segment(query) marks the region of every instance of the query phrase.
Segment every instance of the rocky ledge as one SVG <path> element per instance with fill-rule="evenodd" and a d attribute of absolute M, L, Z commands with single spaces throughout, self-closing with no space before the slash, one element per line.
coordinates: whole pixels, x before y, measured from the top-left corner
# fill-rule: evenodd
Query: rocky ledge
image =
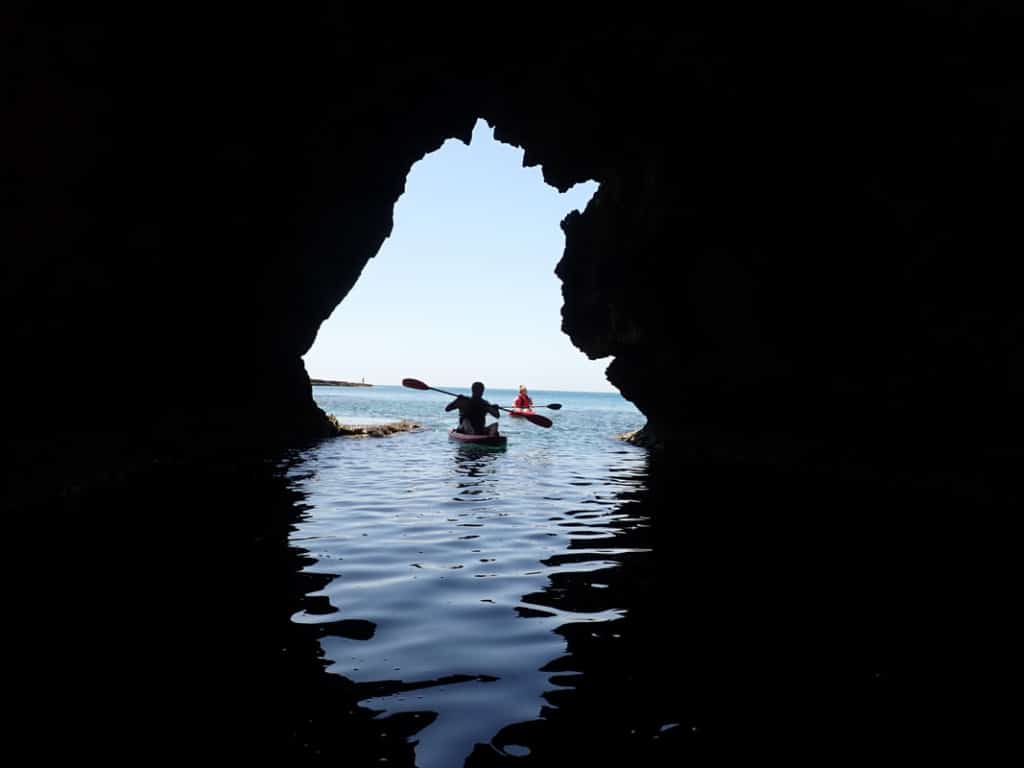
<path fill-rule="evenodd" d="M 352 382 L 337 380 L 331 380 L 311 378 L 310 381 L 311 385 L 324 386 L 353 387 L 371 387 L 374 385 L 363 382 Z"/>
<path fill-rule="evenodd" d="M 338 436 L 357 437 L 382 437 L 402 432 L 413 431 L 422 428 L 418 423 L 404 419 L 398 421 L 376 424 L 360 424 L 342 423 L 335 417 L 329 414 L 327 418 Z"/>

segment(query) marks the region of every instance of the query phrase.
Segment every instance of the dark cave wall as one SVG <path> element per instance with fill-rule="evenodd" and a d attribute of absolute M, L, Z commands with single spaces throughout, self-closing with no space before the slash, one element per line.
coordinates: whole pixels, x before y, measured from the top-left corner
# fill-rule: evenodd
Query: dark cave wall
<path fill-rule="evenodd" d="M 312 342 L 319 324 L 344 296 L 392 228 L 392 209 L 411 164 L 452 135 L 468 138 L 475 115 L 473 104 L 456 104 L 435 84 L 437 70 L 412 68 L 388 55 L 386 40 L 373 42 L 374 59 L 347 36 L 371 31 L 296 14 L 289 18 L 207 19 L 201 28 L 171 24 L 72 24 L 24 19 L 21 29 L 21 94 L 13 114 L 19 150 L 14 157 L 19 185 L 11 300 L 17 350 L 26 375 L 15 382 L 20 399 L 35 406 L 20 412 L 16 430 L 25 436 L 69 427 L 51 407 L 69 381 L 80 389 L 86 409 L 72 430 L 147 433 L 173 451 L 214 434 L 290 440 L 318 433 L 323 426 L 299 358 Z"/>
<path fill-rule="evenodd" d="M 614 46 L 561 79 L 539 74 L 503 103 L 498 122 L 501 133 L 528 148 L 527 160 L 543 164 L 548 181 L 562 188 L 588 175 L 578 154 L 600 159 L 588 169 L 603 185 L 586 211 L 566 219 L 567 246 L 557 271 L 564 284 L 563 329 L 591 356 L 615 355 L 609 378 L 649 416 L 648 438 L 664 443 L 735 442 L 734 456 L 759 441 L 761 458 L 798 449 L 797 455 L 905 465 L 918 461 L 940 471 L 1018 454 L 1012 425 L 1020 425 L 1021 354 L 1015 343 L 1022 317 L 1012 280 L 1019 243 L 1013 212 L 1021 196 L 1013 187 L 1022 154 L 1014 126 L 1022 127 L 1022 96 L 1011 36 L 1021 29 L 1019 15 L 988 6 L 948 14 L 918 7 L 893 8 L 882 18 L 821 15 L 819 35 L 807 35 L 808 20 L 774 16 L 722 27 L 706 17 L 699 36 L 684 26 L 618 30 Z M 559 104 L 579 105 L 554 128 L 532 118 L 538 101 L 555 115 Z"/>
<path fill-rule="evenodd" d="M 14 219 L 4 300 L 12 342 L 14 413 L 8 435 L 30 438 L 72 431 L 174 453 L 210 437 L 290 443 L 324 430 L 299 358 L 391 230 L 391 213 L 411 164 L 452 136 L 466 137 L 482 115 L 559 189 L 593 178 L 602 186 L 585 212 L 566 219 L 567 250 L 556 272 L 563 281 L 565 332 L 591 357 L 614 356 L 609 379 L 649 416 L 649 435 L 662 443 L 801 437 L 839 454 L 877 454 L 925 449 L 950 467 L 979 457 L 1020 455 L 1012 435 L 1024 382 L 1018 340 L 1022 314 L 1011 272 L 1021 250 L 1016 224 L 1022 105 L 1016 45 L 1022 25 L 1014 8 L 976 4 L 954 13 L 909 3 L 875 17 L 819 9 L 813 17 L 691 8 L 682 15 L 607 19 L 552 8 L 541 18 L 473 18 L 470 30 L 421 10 L 405 15 L 340 7 L 238 18 L 211 11 L 202 21 L 122 17 L 107 22 L 13 18 L 14 97 L 8 109 Z M 88 408 L 71 423 L 58 407 L 69 381 Z M 240 380 L 250 400 L 237 400 Z"/>

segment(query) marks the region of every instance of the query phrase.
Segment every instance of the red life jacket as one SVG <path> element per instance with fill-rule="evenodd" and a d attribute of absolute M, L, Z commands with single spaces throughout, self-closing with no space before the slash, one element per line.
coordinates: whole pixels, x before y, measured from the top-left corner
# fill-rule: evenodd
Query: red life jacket
<path fill-rule="evenodd" d="M 514 402 L 514 407 L 519 408 L 527 409 L 532 407 L 533 403 L 531 398 L 521 392 L 516 398 Z"/>

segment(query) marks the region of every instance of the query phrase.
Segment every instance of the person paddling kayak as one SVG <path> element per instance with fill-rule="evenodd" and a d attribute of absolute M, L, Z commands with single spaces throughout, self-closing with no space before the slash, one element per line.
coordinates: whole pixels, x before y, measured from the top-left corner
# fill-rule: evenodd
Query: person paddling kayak
<path fill-rule="evenodd" d="M 498 423 L 485 425 L 485 415 L 490 414 L 496 418 L 500 418 L 499 407 L 490 403 L 482 398 L 485 387 L 482 382 L 474 382 L 471 387 L 472 395 L 471 399 L 460 395 L 445 407 L 446 412 L 458 409 L 460 418 L 459 425 L 455 431 L 460 433 L 482 435 L 498 436 Z"/>
<path fill-rule="evenodd" d="M 514 399 L 513 407 L 522 410 L 532 410 L 533 406 L 533 400 L 528 396 L 527 388 L 523 385 L 519 385 L 519 395 Z"/>

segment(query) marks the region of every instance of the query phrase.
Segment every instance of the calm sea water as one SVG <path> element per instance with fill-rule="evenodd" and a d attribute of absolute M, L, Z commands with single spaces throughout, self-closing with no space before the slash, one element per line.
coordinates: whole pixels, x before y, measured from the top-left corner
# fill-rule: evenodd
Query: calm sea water
<path fill-rule="evenodd" d="M 634 448 L 614 436 L 639 426 L 643 417 L 616 395 L 534 392 L 538 403 L 561 402 L 551 429 L 502 418 L 508 449 L 475 452 L 447 439 L 446 396 L 391 387 L 315 390 L 322 406 L 346 420 L 414 418 L 425 428 L 384 438 L 335 438 L 280 453 L 242 452 L 237 461 L 155 462 L 149 471 L 30 516 L 47 530 L 23 541 L 43 558 L 14 589 L 31 607 L 9 612 L 29 628 L 21 634 L 46 651 L 26 703 L 42 696 L 41 745 L 55 728 L 47 692 L 58 689 L 75 728 L 62 743 L 141 755 L 155 745 L 217 762 L 365 766 L 658 766 L 762 762 L 767 753 L 815 766 L 828 754 L 870 763 L 880 754 L 918 755 L 924 743 L 945 751 L 947 733 L 970 733 L 964 722 L 1012 733 L 1011 712 L 971 690 L 996 636 L 1012 642 L 1011 632 L 979 633 L 987 616 L 1006 616 L 1016 559 L 990 536 L 1009 518 L 937 490 L 900 489 L 857 469 L 739 464 Z M 961 639 L 984 639 L 984 652 L 963 654 Z M 1001 660 L 980 672 L 992 681 L 1006 679 Z M 60 622 L 51 632 L 29 618 L 43 614 Z M 73 544 L 50 551 L 54 528 Z M 976 576 L 963 566 L 971 552 L 979 553 Z"/>
<path fill-rule="evenodd" d="M 617 434 L 643 426 L 644 416 L 618 394 L 531 391 L 536 404 L 562 403 L 562 410 L 536 409 L 554 420 L 550 430 L 507 416 L 498 422 L 509 440 L 506 451 L 469 450 L 446 439 L 456 415 L 442 411 L 449 396 L 395 387 L 366 388 L 314 387 L 314 398 L 323 409 L 350 423 L 411 418 L 424 426 L 423 430 L 380 438 L 329 440 L 302 454 L 290 469 L 290 485 L 303 496 L 306 509 L 290 540 L 311 559 L 306 571 L 330 578 L 323 589 L 308 596 L 314 606 L 291 617 L 294 623 L 325 625 L 320 643 L 329 672 L 355 685 L 376 729 L 405 728 L 419 767 L 461 766 L 473 754 L 477 760 L 529 756 L 529 730 L 555 721 L 559 697 L 572 694 L 584 677 L 568 646 L 578 633 L 615 644 L 627 612 L 615 574 L 625 564 L 648 556 L 648 518 L 633 511 L 633 500 L 645 488 L 647 453 L 615 438 Z M 490 389 L 484 397 L 509 406 L 516 392 Z M 656 723 L 655 733 L 677 727 L 677 722 Z M 382 747 L 381 761 L 402 762 Z"/>

